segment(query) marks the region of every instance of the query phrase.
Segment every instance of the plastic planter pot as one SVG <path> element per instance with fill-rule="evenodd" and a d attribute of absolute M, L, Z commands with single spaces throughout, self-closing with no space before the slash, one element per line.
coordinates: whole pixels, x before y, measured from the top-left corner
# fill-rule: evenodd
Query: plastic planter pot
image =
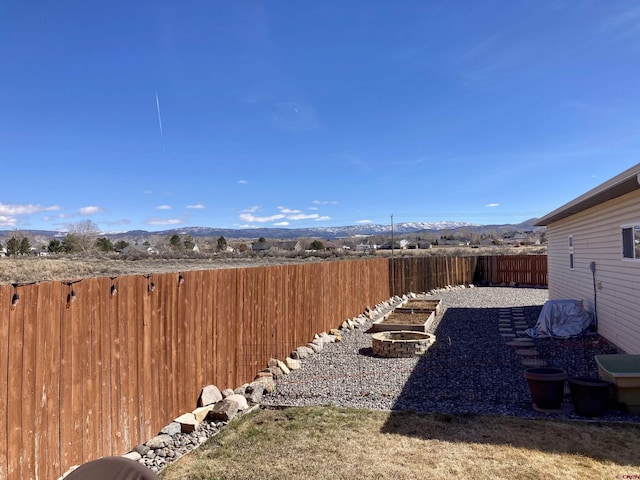
<path fill-rule="evenodd" d="M 556 410 L 560 409 L 564 395 L 564 388 L 567 375 L 565 370 L 557 368 L 544 368 L 529 368 L 524 371 L 524 375 L 527 381 L 533 402 L 538 409 L 547 410 Z"/>
<path fill-rule="evenodd" d="M 594 417 L 602 416 L 605 412 L 610 398 L 611 383 L 601 379 L 578 377 L 568 379 L 571 396 L 571 400 L 576 413 L 583 416 Z"/>

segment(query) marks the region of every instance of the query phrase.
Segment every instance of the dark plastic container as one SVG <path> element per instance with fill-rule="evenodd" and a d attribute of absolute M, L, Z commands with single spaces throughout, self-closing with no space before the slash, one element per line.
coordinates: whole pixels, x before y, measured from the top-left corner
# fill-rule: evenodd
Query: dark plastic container
<path fill-rule="evenodd" d="M 589 417 L 598 417 L 604 414 L 608 406 L 611 394 L 611 388 L 612 384 L 606 380 L 582 377 L 574 377 L 568 379 L 572 403 L 577 414 Z"/>
<path fill-rule="evenodd" d="M 540 409 L 547 410 L 556 410 L 560 409 L 564 395 L 565 382 L 567 378 L 567 374 L 565 370 L 557 368 L 539 367 L 526 369 L 524 372 L 534 404 Z"/>

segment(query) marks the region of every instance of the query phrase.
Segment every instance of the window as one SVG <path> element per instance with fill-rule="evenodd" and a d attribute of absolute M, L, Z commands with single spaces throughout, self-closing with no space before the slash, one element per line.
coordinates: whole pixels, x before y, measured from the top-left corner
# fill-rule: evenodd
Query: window
<path fill-rule="evenodd" d="M 574 268 L 574 250 L 573 239 L 573 235 L 569 235 L 568 238 L 569 259 L 569 268 L 572 269 Z"/>
<path fill-rule="evenodd" d="M 630 226 L 622 226 L 622 250 L 623 258 L 634 259 L 640 259 L 640 225 L 634 225 Z"/>

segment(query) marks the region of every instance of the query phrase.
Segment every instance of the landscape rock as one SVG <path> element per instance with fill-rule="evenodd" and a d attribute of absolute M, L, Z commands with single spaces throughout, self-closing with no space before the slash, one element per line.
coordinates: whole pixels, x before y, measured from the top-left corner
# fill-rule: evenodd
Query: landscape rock
<path fill-rule="evenodd" d="M 165 434 L 161 434 L 152 438 L 146 442 L 146 446 L 154 450 L 165 447 L 171 444 L 172 440 L 172 436 Z"/>
<path fill-rule="evenodd" d="M 211 404 L 206 406 L 197 408 L 192 412 L 195 418 L 198 423 L 202 423 L 209 413 L 213 408 L 215 404 Z"/>
<path fill-rule="evenodd" d="M 236 415 L 239 409 L 238 401 L 234 400 L 234 397 L 238 394 L 235 394 L 222 400 L 216 404 L 209 414 L 210 418 L 222 421 L 229 421 L 233 419 Z M 244 399 L 244 396 L 241 397 Z"/>
<path fill-rule="evenodd" d="M 137 453 L 140 457 L 143 456 L 150 451 L 151 448 L 147 445 L 141 444 L 143 445 L 137 445 L 132 451 L 132 452 Z"/>
<path fill-rule="evenodd" d="M 283 362 L 279 360 L 278 361 L 278 365 L 277 365 L 283 373 L 285 375 L 286 375 L 290 374 L 290 370 L 287 365 Z"/>
<path fill-rule="evenodd" d="M 225 399 L 227 400 L 235 402 L 237 404 L 238 410 L 243 411 L 247 410 L 249 408 L 246 397 L 243 395 L 239 395 L 235 394 Z"/>
<path fill-rule="evenodd" d="M 342 335 L 341 330 L 333 328 L 335 329 L 330 329 L 329 333 L 335 337 L 335 342 L 339 342 L 342 341 Z"/>
<path fill-rule="evenodd" d="M 181 425 L 182 433 L 190 433 L 198 429 L 201 422 L 198 421 L 193 413 L 186 413 L 173 420 Z"/>
<path fill-rule="evenodd" d="M 335 337 L 326 332 L 322 332 L 320 336 L 320 338 L 325 344 L 329 343 L 333 343 L 335 341 Z"/>
<path fill-rule="evenodd" d="M 270 358 L 267 364 L 267 365 L 269 368 L 278 366 L 278 360 L 274 358 Z"/>
<path fill-rule="evenodd" d="M 131 460 L 138 461 L 142 458 L 142 455 L 139 453 L 135 451 L 133 451 L 123 455 L 122 456 L 122 457 L 127 458 Z"/>
<path fill-rule="evenodd" d="M 292 358 L 288 356 L 285 360 L 286 365 L 289 369 L 290 370 L 297 370 L 301 368 L 301 362 L 297 359 Z"/>
<path fill-rule="evenodd" d="M 177 434 L 180 433 L 182 428 L 180 424 L 176 422 L 171 422 L 171 423 L 161 429 L 160 433 L 170 435 L 172 436 Z"/>
<path fill-rule="evenodd" d="M 248 385 L 249 384 L 243 384 L 243 385 L 235 389 L 234 390 L 234 394 L 244 395 L 245 392 Z"/>
<path fill-rule="evenodd" d="M 223 398 L 221 393 L 219 389 L 214 385 L 208 385 L 202 389 L 200 395 L 198 399 L 197 406 L 201 407 L 214 404 L 218 402 Z"/>
<path fill-rule="evenodd" d="M 304 359 L 311 355 L 315 353 L 312 349 L 306 346 L 300 346 L 294 351 L 297 352 L 298 359 Z"/>
<path fill-rule="evenodd" d="M 235 393 L 233 389 L 227 388 L 228 389 L 224 389 L 221 393 L 223 398 L 226 398 Z"/>
<path fill-rule="evenodd" d="M 262 400 L 264 393 L 264 385 L 259 382 L 253 382 L 247 390 L 247 393 L 245 393 L 245 397 L 248 402 L 255 404 L 259 404 Z"/>
<path fill-rule="evenodd" d="M 273 367 L 270 367 L 269 370 L 272 375 L 273 378 L 277 380 L 277 379 L 281 378 L 284 374 L 282 370 L 277 366 Z"/>
<path fill-rule="evenodd" d="M 262 385 L 263 389 L 263 394 L 264 392 L 268 393 L 272 393 L 275 389 L 276 384 L 272 376 L 270 379 L 269 377 L 259 377 L 255 379 L 253 383 Z"/>

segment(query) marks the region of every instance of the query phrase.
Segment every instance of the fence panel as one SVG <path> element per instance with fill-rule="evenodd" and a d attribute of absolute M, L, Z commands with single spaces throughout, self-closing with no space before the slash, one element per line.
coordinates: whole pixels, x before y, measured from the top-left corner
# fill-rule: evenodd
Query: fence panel
<path fill-rule="evenodd" d="M 408 256 L 390 258 L 391 282 L 390 289 L 394 295 L 401 295 L 408 292 L 423 292 L 449 285 L 457 285 L 474 283 L 474 273 L 476 269 L 477 257 L 449 257 L 443 256 L 419 257 Z"/>
<path fill-rule="evenodd" d="M 496 285 L 504 284 L 508 285 L 512 284 L 532 286 L 547 286 L 547 255 L 509 255 L 507 256 L 484 256 L 478 257 L 478 265 L 474 279 L 474 283 Z"/>

